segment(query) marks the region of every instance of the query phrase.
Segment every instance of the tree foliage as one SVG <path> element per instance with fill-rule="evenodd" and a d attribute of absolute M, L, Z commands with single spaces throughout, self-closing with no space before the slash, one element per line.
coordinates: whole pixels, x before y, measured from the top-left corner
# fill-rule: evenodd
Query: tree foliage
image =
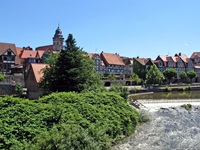
<path fill-rule="evenodd" d="M 192 79 L 196 78 L 197 76 L 196 72 L 194 71 L 191 71 L 187 72 L 187 76 L 191 79 L 192 82 Z"/>
<path fill-rule="evenodd" d="M 188 77 L 187 76 L 186 72 L 181 72 L 180 71 L 179 76 L 181 80 L 184 80 Z"/>
<path fill-rule="evenodd" d="M 131 76 L 131 80 L 132 82 L 136 82 L 137 84 L 141 82 L 141 80 L 137 74 L 133 72 Z"/>
<path fill-rule="evenodd" d="M 119 94 L 120 94 L 120 96 L 124 98 L 126 100 L 128 100 L 128 95 L 131 93 L 129 92 L 127 87 L 123 87 L 122 85 L 118 84 L 115 85 L 112 85 L 109 90 L 110 91 L 115 92 Z"/>
<path fill-rule="evenodd" d="M 149 84 L 161 84 L 162 83 L 164 79 L 164 75 L 160 72 L 156 65 L 154 64 L 155 65 L 151 66 L 149 71 L 147 72 L 146 77 L 146 82 Z"/>
<path fill-rule="evenodd" d="M 119 95 L 112 92 L 100 92 L 95 94 L 95 92 L 83 93 L 67 92 L 61 92 L 59 93 L 53 93 L 41 98 L 36 101 L 32 101 L 20 98 L 8 97 L 0 98 L 0 114 L 1 118 L 0 123 L 0 149 L 34 149 L 40 150 L 45 149 L 49 150 L 54 149 L 82 149 L 80 150 L 89 149 L 109 149 L 112 142 L 119 139 L 121 135 L 129 135 L 133 132 L 138 121 L 138 113 Z"/>
<path fill-rule="evenodd" d="M 116 78 L 114 74 L 112 73 L 108 75 L 107 77 L 112 83 L 115 79 L 116 81 Z"/>
<path fill-rule="evenodd" d="M 73 34 L 69 34 L 68 38 L 66 41 L 66 45 L 65 50 L 61 50 L 60 54 L 57 56 L 51 58 L 49 62 L 50 63 L 50 67 L 46 68 L 44 71 L 44 75 L 42 80 L 40 84 L 40 87 L 47 91 L 53 92 L 58 91 L 73 91 L 80 92 L 87 89 L 88 90 L 94 90 L 98 88 L 95 88 L 101 85 L 101 83 L 100 78 L 96 71 L 93 68 L 93 64 L 92 60 L 90 60 L 86 53 L 80 48 L 76 46 L 76 42 L 72 35 Z"/>
<path fill-rule="evenodd" d="M 20 95 L 21 94 L 23 93 L 23 88 L 22 84 L 18 83 L 15 85 L 15 92 Z"/>
<path fill-rule="evenodd" d="M 171 82 L 172 79 L 177 76 L 177 71 L 175 69 L 169 68 L 171 69 L 166 69 L 163 73 L 163 74 L 165 77 L 166 78 Z"/>
<path fill-rule="evenodd" d="M 0 73 L 0 82 L 4 80 L 4 75 Z"/>

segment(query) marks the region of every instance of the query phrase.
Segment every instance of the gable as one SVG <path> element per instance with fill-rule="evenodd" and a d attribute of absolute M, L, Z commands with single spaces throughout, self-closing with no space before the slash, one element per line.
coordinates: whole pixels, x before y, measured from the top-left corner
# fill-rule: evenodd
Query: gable
<path fill-rule="evenodd" d="M 7 49 L 2 55 L 12 56 L 16 56 L 16 55 L 11 49 Z"/>

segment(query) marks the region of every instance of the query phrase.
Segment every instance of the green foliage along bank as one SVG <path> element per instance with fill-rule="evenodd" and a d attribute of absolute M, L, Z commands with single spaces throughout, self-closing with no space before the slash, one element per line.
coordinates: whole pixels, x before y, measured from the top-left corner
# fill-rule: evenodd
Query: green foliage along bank
<path fill-rule="evenodd" d="M 45 96 L 36 101 L 30 101 L 26 99 L 8 97 L 0 98 L 0 114 L 1 118 L 0 123 L 0 149 L 48 149 L 46 150 L 55 149 L 100 149 L 109 149 L 113 141 L 120 139 L 120 135 L 129 135 L 133 132 L 138 121 L 138 113 L 130 106 L 127 103 L 121 96 L 115 93 L 111 92 L 96 93 L 92 92 L 88 93 L 60 92 Z"/>

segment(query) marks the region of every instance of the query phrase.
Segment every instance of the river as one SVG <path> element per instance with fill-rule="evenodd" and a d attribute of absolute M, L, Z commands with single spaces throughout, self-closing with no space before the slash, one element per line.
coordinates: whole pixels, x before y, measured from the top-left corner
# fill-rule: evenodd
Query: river
<path fill-rule="evenodd" d="M 184 104 L 189 104 L 184 100 L 176 102 L 169 103 L 169 102 L 166 103 L 162 101 L 161 103 L 157 102 L 155 103 L 151 102 L 143 102 L 144 106 L 142 110 L 138 110 L 145 112 L 150 117 L 151 121 L 147 123 L 141 124 L 138 125 L 134 134 L 124 140 L 120 144 L 113 147 L 113 150 L 199 150 L 200 148 L 200 102 L 194 102 L 188 101 L 192 106 L 191 110 L 187 110 L 180 106 Z M 155 99 L 150 99 L 153 100 Z M 187 99 L 190 100 L 192 99 Z"/>

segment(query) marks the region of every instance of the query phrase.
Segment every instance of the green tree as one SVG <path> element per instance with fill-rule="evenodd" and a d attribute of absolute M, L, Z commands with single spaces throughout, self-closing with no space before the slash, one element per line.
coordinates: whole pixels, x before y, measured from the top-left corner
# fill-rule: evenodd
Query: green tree
<path fill-rule="evenodd" d="M 187 77 L 187 76 L 186 72 L 181 72 L 180 71 L 179 76 L 182 81 L 186 79 Z"/>
<path fill-rule="evenodd" d="M 112 73 L 107 76 L 108 78 L 111 82 L 112 84 L 115 79 L 116 81 L 116 78 L 114 74 Z"/>
<path fill-rule="evenodd" d="M 0 73 L 0 82 L 4 80 L 4 75 Z"/>
<path fill-rule="evenodd" d="M 133 72 L 131 76 L 131 80 L 132 82 L 136 82 L 137 84 L 141 82 L 141 80 L 137 74 Z"/>
<path fill-rule="evenodd" d="M 87 53 L 82 50 L 82 48 L 80 48 L 76 45 L 76 41 L 70 33 L 66 42 L 65 50 L 62 50 L 56 59 L 52 61 L 50 61 L 50 67 L 46 68 L 44 71 L 44 75 L 42 80 L 40 84 L 40 87 L 47 91 L 53 92 L 58 91 L 73 91 L 80 92 L 84 90 L 95 90 L 102 84 L 99 76 L 95 70 L 93 68 L 93 61 L 88 58 L 90 57 L 87 57 Z"/>
<path fill-rule="evenodd" d="M 162 83 L 164 79 L 164 75 L 160 72 L 156 65 L 154 64 L 155 65 L 151 66 L 149 71 L 147 72 L 146 77 L 146 82 L 149 84 L 161 84 Z"/>
<path fill-rule="evenodd" d="M 173 78 L 177 76 L 177 71 L 175 69 L 169 68 L 171 69 L 166 69 L 163 73 L 163 74 L 165 77 L 166 78 L 170 81 L 171 84 L 171 81 Z"/>
<path fill-rule="evenodd" d="M 59 53 L 54 53 L 48 54 L 48 58 L 47 56 L 45 60 L 44 63 L 49 64 L 55 64 L 56 60 L 57 60 L 60 53 L 58 52 Z"/>
<path fill-rule="evenodd" d="M 23 92 L 23 88 L 22 84 L 18 83 L 15 85 L 15 92 L 18 94 L 22 94 Z"/>
<path fill-rule="evenodd" d="M 192 83 L 192 79 L 197 77 L 197 75 L 195 71 L 189 71 L 188 73 L 187 71 L 187 75 L 190 79 Z"/>

